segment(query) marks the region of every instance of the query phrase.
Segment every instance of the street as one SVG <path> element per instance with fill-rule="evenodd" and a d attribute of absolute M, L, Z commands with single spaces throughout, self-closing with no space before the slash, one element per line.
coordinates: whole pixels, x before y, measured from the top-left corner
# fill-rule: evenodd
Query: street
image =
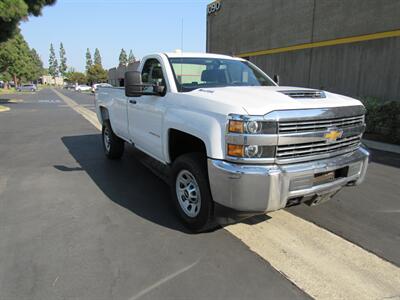
<path fill-rule="evenodd" d="M 94 113 L 94 95 L 63 90 L 44 89 L 40 92 L 0 96 L 0 104 L 11 109 L 0 114 L 0 299 L 228 299 L 308 299 L 316 296 L 321 288 L 306 282 L 288 265 L 284 265 L 282 259 L 268 260 L 272 252 L 283 253 L 276 243 L 264 243 L 273 250 L 263 252 L 252 241 L 257 236 L 258 242 L 268 229 L 268 222 L 280 229 L 279 222 L 287 222 L 286 215 L 297 224 L 304 224 L 325 238 L 329 232 L 345 247 L 354 247 L 361 266 L 367 261 L 378 266 L 369 270 L 355 270 L 351 278 L 357 284 L 356 274 L 368 274 L 360 279 L 360 290 L 369 285 L 372 290 L 354 291 L 354 296 L 382 295 L 400 300 L 400 287 L 395 284 L 400 281 L 400 155 L 371 149 L 372 160 L 365 181 L 361 186 L 344 189 L 331 201 L 316 207 L 298 206 L 268 215 L 264 219 L 259 217 L 207 233 L 191 234 L 180 223 L 169 200 L 169 189 L 165 182 L 143 165 L 131 145 L 121 161 L 109 161 L 104 157 L 99 130 L 86 117 L 79 114 L 61 94 L 76 102 L 81 107 Z M 321 284 L 335 288 L 329 274 L 327 278 L 320 278 Z M 379 278 L 370 278 L 379 273 L 379 267 L 388 271 Z M 347 276 L 338 269 L 338 274 L 348 281 Z M 308 269 L 297 269 L 299 273 L 307 274 Z M 339 297 L 341 286 L 336 286 Z M 348 253 L 342 253 L 343 260 Z M 256 227 L 261 237 L 256 235 Z"/>

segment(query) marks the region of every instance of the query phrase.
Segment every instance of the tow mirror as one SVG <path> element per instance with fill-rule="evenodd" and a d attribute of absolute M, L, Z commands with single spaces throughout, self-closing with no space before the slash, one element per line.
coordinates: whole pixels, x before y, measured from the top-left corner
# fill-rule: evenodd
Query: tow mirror
<path fill-rule="evenodd" d="M 152 95 L 161 96 L 165 95 L 165 87 L 159 83 L 155 85 L 147 84 L 142 84 L 142 79 L 141 72 L 137 71 L 129 71 L 125 73 L 125 95 L 128 97 L 139 97 L 143 95 Z"/>
<path fill-rule="evenodd" d="M 143 86 L 142 82 L 141 73 L 138 71 L 129 71 L 125 73 L 125 77 L 124 81 L 125 85 L 125 95 L 128 97 L 140 97 L 143 93 Z"/>
<path fill-rule="evenodd" d="M 273 81 L 277 84 L 279 85 L 280 79 L 278 74 L 275 74 L 273 77 Z"/>

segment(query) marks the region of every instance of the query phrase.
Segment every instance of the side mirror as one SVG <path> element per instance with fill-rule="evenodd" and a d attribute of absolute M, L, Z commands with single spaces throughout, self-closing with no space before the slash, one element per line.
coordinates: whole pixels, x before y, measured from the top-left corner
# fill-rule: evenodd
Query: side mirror
<path fill-rule="evenodd" d="M 278 74 L 275 74 L 273 77 L 273 81 L 277 84 L 279 85 L 280 79 Z"/>
<path fill-rule="evenodd" d="M 159 83 L 155 85 L 145 84 L 142 83 L 142 79 L 141 72 L 137 71 L 129 71 L 125 73 L 125 77 L 124 81 L 125 85 L 125 96 L 130 97 L 139 97 L 143 95 L 148 95 L 165 96 L 165 86 L 160 85 Z"/>
<path fill-rule="evenodd" d="M 143 93 L 143 86 L 142 82 L 141 73 L 138 71 L 129 71 L 125 73 L 125 77 L 124 81 L 125 85 L 125 95 L 128 97 L 140 97 Z"/>

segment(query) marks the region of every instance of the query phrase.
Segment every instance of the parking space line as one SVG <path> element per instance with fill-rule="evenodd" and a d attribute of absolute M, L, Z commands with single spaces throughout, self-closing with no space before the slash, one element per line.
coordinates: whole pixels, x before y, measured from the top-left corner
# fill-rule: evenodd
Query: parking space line
<path fill-rule="evenodd" d="M 52 89 L 66 104 L 78 113 L 80 114 L 99 130 L 101 130 L 101 125 L 98 120 L 97 117 L 96 113 L 80 105 L 76 102 L 70 98 L 64 95 L 58 91 L 54 89 Z"/>
<path fill-rule="evenodd" d="M 269 218 L 255 224 L 240 223 L 228 226 L 225 229 L 249 247 L 249 249 L 261 257 L 301 289 L 316 299 L 400 299 L 400 268 L 348 241 L 314 224 L 285 211 L 282 210 L 268 214 Z M 57 91 L 53 90 L 65 103 L 94 125 L 97 129 L 101 130 L 101 126 L 97 119 L 96 113 L 80 105 L 70 98 Z"/>
<path fill-rule="evenodd" d="M 5 106 L 0 105 L 0 112 L 5 112 L 10 110 L 10 108 Z"/>
<path fill-rule="evenodd" d="M 226 227 L 228 231 L 245 243 L 249 248 L 271 264 L 274 268 L 283 274 L 297 286 L 316 299 L 382 299 L 387 298 L 400 299 L 400 268 L 388 262 L 350 242 L 314 224 L 282 210 L 268 214 L 270 218 L 257 224 L 248 224 L 240 223 Z"/>

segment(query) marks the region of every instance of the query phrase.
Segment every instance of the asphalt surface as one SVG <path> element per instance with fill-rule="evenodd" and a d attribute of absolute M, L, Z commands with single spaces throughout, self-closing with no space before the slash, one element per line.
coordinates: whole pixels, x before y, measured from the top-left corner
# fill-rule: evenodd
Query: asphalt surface
<path fill-rule="evenodd" d="M 5 104 L 12 109 L 0 115 L 0 299 L 97 299 L 305 299 L 310 298 L 263 260 L 252 252 L 241 242 L 223 229 L 211 233 L 195 235 L 188 233 L 179 222 L 169 201 L 169 190 L 166 184 L 136 160 L 130 149 L 121 161 L 109 161 L 103 157 L 99 132 L 87 121 L 68 107 L 50 90 L 44 90 L 34 94 L 2 96 L 25 101 Z M 93 97 L 72 92 L 77 101 L 92 101 Z"/>
<path fill-rule="evenodd" d="M 24 102 L 1 104 L 10 107 L 10 111 L 0 113 L 0 299 L 246 299 L 285 299 L 308 298 L 305 294 L 238 240 L 223 229 L 208 234 L 192 235 L 186 231 L 175 216 L 169 201 L 169 190 L 166 184 L 141 164 L 130 147 L 121 161 L 111 162 L 103 157 L 99 133 L 90 123 L 68 107 L 49 89 L 34 94 L 6 96 L 1 97 L 23 99 Z M 288 209 L 290 213 L 312 222 L 399 266 L 400 260 L 400 155 L 372 150 L 372 159 L 364 185 L 346 189 L 329 202 L 315 207 L 299 206 Z M 94 96 L 71 91 L 61 91 L 92 111 Z"/>

